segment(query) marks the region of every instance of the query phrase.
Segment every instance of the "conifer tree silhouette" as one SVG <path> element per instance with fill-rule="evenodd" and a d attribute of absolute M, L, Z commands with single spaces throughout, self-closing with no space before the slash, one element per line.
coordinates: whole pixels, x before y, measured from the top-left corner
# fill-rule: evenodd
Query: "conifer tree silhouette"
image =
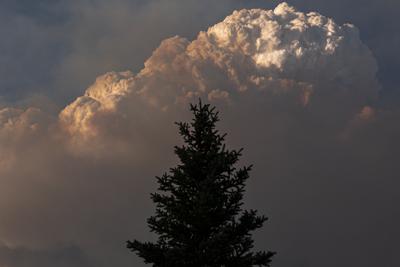
<path fill-rule="evenodd" d="M 243 150 L 228 150 L 225 146 L 224 141 L 226 134 L 220 134 L 215 125 L 219 121 L 218 112 L 208 104 L 202 104 L 201 99 L 197 105 L 189 105 L 194 117 L 190 123 L 182 122 L 178 123 L 180 135 L 183 137 L 184 145 L 175 147 L 175 154 L 180 158 L 180 164 L 160 177 L 156 177 L 159 185 L 158 192 L 151 195 L 152 200 L 156 205 L 156 214 L 148 219 L 149 228 L 158 235 L 157 243 L 135 241 L 127 241 L 127 247 L 154 267 L 236 267 L 269 266 L 272 257 L 275 252 L 252 252 L 253 244 L 251 232 L 261 227 L 267 219 L 265 216 L 258 216 L 256 210 L 242 210 L 242 201 L 246 181 L 249 177 L 250 166 L 239 168 L 235 167 Z"/>

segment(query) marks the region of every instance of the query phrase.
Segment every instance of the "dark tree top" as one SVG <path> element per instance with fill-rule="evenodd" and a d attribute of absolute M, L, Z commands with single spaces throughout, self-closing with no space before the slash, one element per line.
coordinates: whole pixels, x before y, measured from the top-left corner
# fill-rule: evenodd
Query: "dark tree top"
<path fill-rule="evenodd" d="M 154 267 L 237 267 L 268 266 L 274 252 L 252 252 L 253 244 L 251 232 L 261 227 L 267 218 L 263 216 L 258 216 L 256 210 L 242 210 L 242 202 L 246 181 L 249 177 L 250 166 L 239 168 L 235 167 L 243 150 L 228 150 L 224 144 L 225 134 L 220 134 L 215 125 L 219 120 L 218 114 L 213 107 L 200 101 L 198 105 L 190 105 L 194 118 L 190 123 L 183 122 L 177 123 L 180 135 L 183 137 L 184 145 L 175 147 L 175 154 L 180 158 L 180 164 L 160 177 L 156 177 L 159 185 L 158 192 L 152 194 L 151 198 L 156 205 L 156 214 L 148 219 L 148 224 L 152 232 L 158 235 L 157 243 L 135 241 L 128 241 L 127 246 L 147 263 L 152 263 Z"/>

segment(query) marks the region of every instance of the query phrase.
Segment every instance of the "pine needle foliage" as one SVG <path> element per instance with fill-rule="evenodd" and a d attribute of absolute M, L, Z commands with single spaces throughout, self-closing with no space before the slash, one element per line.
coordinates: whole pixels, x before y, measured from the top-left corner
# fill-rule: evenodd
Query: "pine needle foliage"
<path fill-rule="evenodd" d="M 194 117 L 190 123 L 184 122 L 176 123 L 184 142 L 183 146 L 175 146 L 175 153 L 181 162 L 160 177 L 156 177 L 159 187 L 156 193 L 151 194 L 152 201 L 156 204 L 156 214 L 148 219 L 148 223 L 150 230 L 159 236 L 157 242 L 127 241 L 127 247 L 154 267 L 238 267 L 269 266 L 272 256 L 276 253 L 263 251 L 252 252 L 254 242 L 250 233 L 261 227 L 268 218 L 257 215 L 257 210 L 243 210 L 243 195 L 245 191 L 245 184 L 252 166 L 248 166 L 240 168 L 235 167 L 242 153 L 242 149 L 238 150 L 231 150 L 227 149 L 224 142 L 226 134 L 220 134 L 216 127 L 219 117 L 214 107 L 200 102 L 196 105 L 189 105 Z"/>

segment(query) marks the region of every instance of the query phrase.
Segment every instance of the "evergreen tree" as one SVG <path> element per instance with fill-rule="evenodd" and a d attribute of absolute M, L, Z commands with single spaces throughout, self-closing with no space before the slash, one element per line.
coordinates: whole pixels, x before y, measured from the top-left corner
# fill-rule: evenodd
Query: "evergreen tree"
<path fill-rule="evenodd" d="M 216 128 L 216 124 L 219 120 L 218 114 L 213 107 L 200 101 L 198 105 L 190 105 L 194 118 L 190 123 L 182 122 L 178 123 L 180 135 L 183 137 L 184 145 L 175 147 L 175 154 L 180 158 L 180 164 L 157 179 L 159 185 L 158 192 L 151 195 L 152 200 L 156 205 L 156 214 L 148 219 L 149 228 L 159 236 L 156 243 L 133 241 L 128 241 L 127 246 L 131 251 L 135 252 L 147 263 L 152 263 L 154 267 L 235 267 L 268 266 L 274 253 L 270 252 L 252 252 L 253 244 L 251 233 L 255 229 L 260 228 L 267 219 L 263 216 L 258 216 L 255 210 L 242 210 L 242 200 L 246 181 L 249 177 L 251 166 L 240 168 L 235 167 L 243 150 L 227 150 L 224 143 L 226 134 L 221 135 Z"/>

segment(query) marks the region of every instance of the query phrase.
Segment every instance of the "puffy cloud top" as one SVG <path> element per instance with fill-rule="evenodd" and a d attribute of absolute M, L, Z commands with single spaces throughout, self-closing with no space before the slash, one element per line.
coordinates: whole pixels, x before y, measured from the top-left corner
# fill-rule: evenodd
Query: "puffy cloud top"
<path fill-rule="evenodd" d="M 91 125 L 90 119 L 98 113 L 115 111 L 116 105 L 129 91 L 129 87 L 130 83 L 133 78 L 133 74 L 130 72 L 123 72 L 119 73 L 111 72 L 97 78 L 95 83 L 86 90 L 85 95 L 77 98 L 73 103 L 66 107 L 60 115 L 60 120 L 61 122 L 71 134 L 80 134 L 86 137 L 92 137 L 97 134 Z"/>
<path fill-rule="evenodd" d="M 192 42 L 177 36 L 164 40 L 145 63 L 143 69 L 137 74 L 128 71 L 119 73 L 111 72 L 99 77 L 93 85 L 88 88 L 83 96 L 79 97 L 59 113 L 59 124 L 68 136 L 68 142 L 81 149 L 86 145 L 93 148 L 94 144 L 106 146 L 108 137 L 112 137 L 113 143 L 120 138 L 131 138 L 133 129 L 149 118 L 137 116 L 150 109 L 148 116 L 178 108 L 199 97 L 205 98 L 212 102 L 234 104 L 240 102 L 243 97 L 251 98 L 249 102 L 264 99 L 270 104 L 283 101 L 289 108 L 296 105 L 318 113 L 327 120 L 333 117 L 343 121 L 352 119 L 377 93 L 379 86 L 375 76 L 377 68 L 374 58 L 369 50 L 360 40 L 357 28 L 350 24 L 338 25 L 331 19 L 314 12 L 305 14 L 283 2 L 273 10 L 256 9 L 235 11 L 221 22 L 211 27 L 205 32 L 200 32 L 197 38 Z"/>
<path fill-rule="evenodd" d="M 207 35 L 215 40 L 219 47 L 232 51 L 239 51 L 252 59 L 259 70 L 265 68 L 270 71 L 276 69 L 293 77 L 297 76 L 307 80 L 320 79 L 318 74 L 329 75 L 329 79 L 349 79 L 355 72 L 375 74 L 376 69 L 373 58 L 365 55 L 369 53 L 367 48 L 359 40 L 358 31 L 351 23 L 339 26 L 332 20 L 314 12 L 306 14 L 298 11 L 284 3 L 278 6 L 273 10 L 263 10 L 257 9 L 236 11 L 222 22 L 210 28 Z M 368 69 L 358 68 L 344 68 L 343 64 L 351 59 L 360 60 L 367 62 Z M 309 74 L 310 70 L 314 71 L 313 75 Z M 349 54 L 357 51 L 356 55 Z"/>

